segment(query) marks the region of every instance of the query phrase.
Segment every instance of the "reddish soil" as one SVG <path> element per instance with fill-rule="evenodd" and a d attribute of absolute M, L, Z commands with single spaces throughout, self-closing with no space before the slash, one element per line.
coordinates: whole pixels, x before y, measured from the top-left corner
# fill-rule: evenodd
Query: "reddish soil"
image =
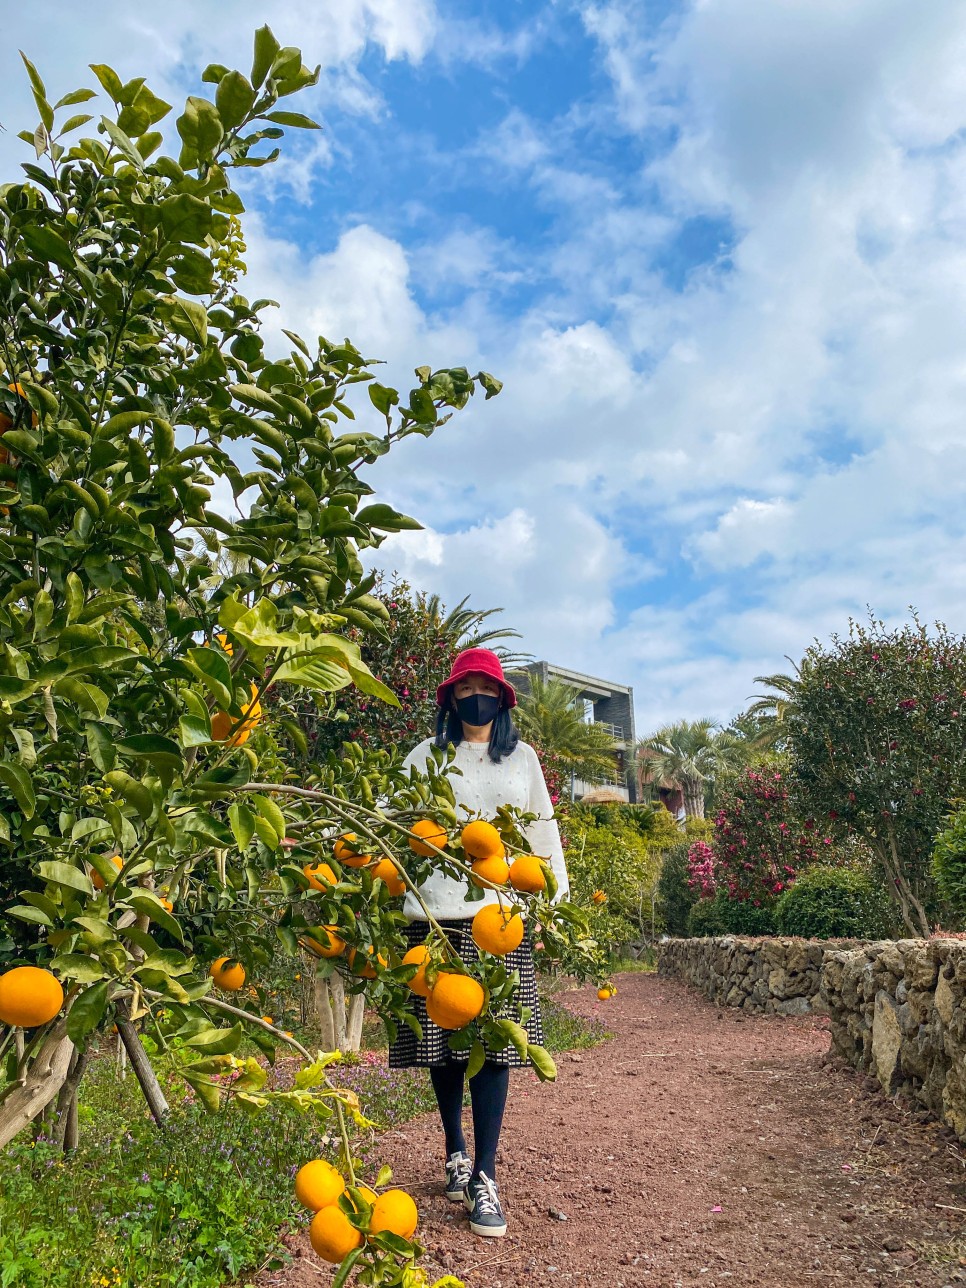
<path fill-rule="evenodd" d="M 603 1004 L 586 988 L 566 998 L 577 1012 L 602 1015 L 616 1036 L 593 1050 L 558 1057 L 558 1083 L 542 1087 L 530 1072 L 513 1073 L 498 1176 L 510 1231 L 503 1241 L 473 1237 L 463 1212 L 440 1195 L 442 1136 L 432 1115 L 384 1135 L 380 1154 L 394 1168 L 394 1180 L 417 1197 L 428 1272 L 455 1274 L 471 1288 L 545 1288 L 565 1284 L 636 1288 L 739 1288 L 838 1284 L 944 1286 L 966 1281 L 966 1158 L 949 1131 L 887 1100 L 854 1072 L 830 1062 L 823 1020 L 748 1016 L 715 1007 L 676 982 L 644 974 L 620 976 L 618 997 Z M 332 1278 L 301 1235 L 292 1239 L 293 1265 L 259 1277 L 257 1288 L 322 1288 Z"/>

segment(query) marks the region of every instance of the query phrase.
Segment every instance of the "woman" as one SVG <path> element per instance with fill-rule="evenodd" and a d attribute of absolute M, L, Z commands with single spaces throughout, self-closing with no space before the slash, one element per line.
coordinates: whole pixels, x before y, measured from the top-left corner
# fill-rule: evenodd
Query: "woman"
<path fill-rule="evenodd" d="M 467 806 L 474 816 L 492 820 L 500 806 L 509 805 L 541 816 L 525 830 L 534 853 L 549 859 L 558 883 L 557 899 L 566 897 L 569 886 L 559 833 L 541 766 L 534 750 L 520 739 L 509 715 L 517 696 L 505 678 L 499 658 L 488 649 L 471 648 L 458 655 L 448 678 L 437 688 L 437 735 L 417 745 L 404 763 L 424 770 L 432 746 L 456 746 L 455 765 L 462 773 L 451 778 L 457 806 Z M 488 1052 L 482 1068 L 470 1081 L 475 1157 L 471 1164 L 462 1128 L 462 1108 L 468 1052 L 451 1052 L 447 1033 L 427 1018 L 424 1000 L 415 996 L 411 1005 L 423 1031 L 420 1040 L 405 1026 L 390 1049 L 390 1067 L 429 1067 L 445 1135 L 445 1191 L 448 1198 L 463 1202 L 470 1214 L 471 1231 L 481 1236 L 502 1237 L 507 1228 L 495 1180 L 496 1155 L 509 1083 L 509 1069 L 526 1064 L 513 1047 Z M 469 883 L 434 871 L 418 890 L 430 914 L 440 922 L 464 963 L 479 960 L 470 929 L 472 917 L 484 903 L 499 900 L 495 890 L 486 890 L 483 901 L 465 903 Z M 508 970 L 520 972 L 520 1002 L 533 1010 L 525 1025 L 530 1041 L 539 1045 L 543 1039 L 530 936 L 504 959 Z M 423 941 L 430 929 L 422 903 L 410 892 L 404 903 L 410 948 Z"/>

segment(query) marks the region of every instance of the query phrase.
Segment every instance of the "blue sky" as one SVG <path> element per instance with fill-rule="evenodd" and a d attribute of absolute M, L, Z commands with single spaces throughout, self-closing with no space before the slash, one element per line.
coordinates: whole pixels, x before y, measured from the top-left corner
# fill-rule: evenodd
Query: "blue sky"
<path fill-rule="evenodd" d="M 475 404 L 431 440 L 409 441 L 371 473 L 371 483 L 427 526 L 386 542 L 378 561 L 448 600 L 500 607 L 533 654 L 635 686 L 639 732 L 680 716 L 730 718 L 754 691 L 754 675 L 775 671 L 868 607 L 899 620 L 911 606 L 964 630 L 966 408 L 966 10 L 952 0 L 914 7 L 896 0 L 703 0 L 651 3 L 641 0 L 295 0 L 233 3 L 230 30 L 214 0 L 174 0 L 146 18 L 118 0 L 78 7 L 47 0 L 19 17 L 16 38 L 59 92 L 90 81 L 85 64 L 105 60 L 179 102 L 209 59 L 247 67 L 251 31 L 264 20 L 325 72 L 302 104 L 326 129 L 285 143 L 283 161 L 248 184 L 249 291 L 280 301 L 277 327 L 349 337 L 387 365 L 385 378 L 407 387 L 416 364 L 484 366 L 506 381 L 499 400 Z M 13 136 L 34 114 L 10 50 L 0 80 L 0 155 L 9 174 L 20 149 Z"/>

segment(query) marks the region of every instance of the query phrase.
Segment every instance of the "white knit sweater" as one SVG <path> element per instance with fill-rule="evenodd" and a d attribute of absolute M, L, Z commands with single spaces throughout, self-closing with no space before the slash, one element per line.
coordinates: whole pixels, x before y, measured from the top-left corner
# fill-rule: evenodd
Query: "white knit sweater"
<path fill-rule="evenodd" d="M 558 884 L 557 900 L 567 897 L 569 883 L 559 831 L 541 766 L 533 748 L 521 740 L 511 755 L 494 764 L 488 756 L 488 744 L 463 742 L 456 746 L 455 765 L 463 773 L 450 775 L 457 806 L 467 806 L 475 816 L 489 820 L 495 817 L 499 806 L 510 805 L 527 812 L 538 813 L 541 817 L 524 830 L 535 855 L 549 860 Z M 442 919 L 472 918 L 484 903 L 497 901 L 496 891 L 486 890 L 482 901 L 466 902 L 464 897 L 469 888 L 468 880 L 449 877 L 434 871 L 420 887 L 420 893 L 433 916 Z M 422 771 L 429 756 L 432 740 L 427 738 L 406 757 L 405 768 L 415 766 Z M 403 911 L 410 921 L 425 919 L 426 913 L 412 893 L 407 893 Z"/>

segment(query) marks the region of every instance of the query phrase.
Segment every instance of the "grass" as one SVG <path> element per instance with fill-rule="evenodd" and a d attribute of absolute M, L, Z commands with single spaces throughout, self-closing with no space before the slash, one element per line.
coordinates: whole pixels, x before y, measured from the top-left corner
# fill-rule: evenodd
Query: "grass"
<path fill-rule="evenodd" d="M 19 1139 L 4 1150 L 0 1178 L 0 1288 L 220 1288 L 251 1276 L 260 1265 L 282 1262 L 279 1234 L 282 1226 L 305 1223 L 306 1215 L 293 1200 L 292 1179 L 298 1166 L 311 1157 L 335 1157 L 336 1145 L 330 1123 L 275 1108 L 251 1115 L 234 1106 L 212 1116 L 190 1101 L 177 1098 L 174 1080 L 166 1088 L 174 1107 L 162 1131 L 149 1118 L 132 1074 L 121 1081 L 110 1053 L 95 1059 L 82 1086 L 80 1148 L 68 1159 L 49 1141 Z M 384 1052 L 366 1050 L 333 1069 L 334 1081 L 358 1093 L 366 1116 L 386 1130 L 435 1107 L 428 1076 L 421 1070 L 389 1070 Z M 552 1051 L 588 1048 L 608 1037 L 601 1021 L 580 1018 L 555 996 L 542 996 L 546 1046 Z M 373 1181 L 379 1166 L 379 1140 L 370 1133 L 354 1142 L 368 1181 Z"/>

